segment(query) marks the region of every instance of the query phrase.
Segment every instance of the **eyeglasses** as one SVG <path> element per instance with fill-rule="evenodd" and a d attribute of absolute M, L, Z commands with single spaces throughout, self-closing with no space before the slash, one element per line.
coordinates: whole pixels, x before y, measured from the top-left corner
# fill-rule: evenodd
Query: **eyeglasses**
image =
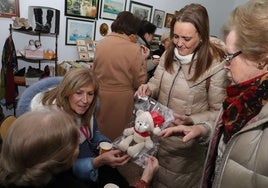
<path fill-rule="evenodd" d="M 234 59 L 234 58 L 242 53 L 242 51 L 238 51 L 238 52 L 231 54 L 226 55 L 224 58 L 228 66 L 229 66 L 232 59 Z"/>

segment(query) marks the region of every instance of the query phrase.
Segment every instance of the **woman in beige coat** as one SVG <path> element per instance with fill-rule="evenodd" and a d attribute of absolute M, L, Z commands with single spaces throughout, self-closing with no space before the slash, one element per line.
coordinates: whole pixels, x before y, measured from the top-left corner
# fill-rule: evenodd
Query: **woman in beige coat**
<path fill-rule="evenodd" d="M 209 20 L 206 8 L 198 4 L 190 4 L 181 9 L 172 20 L 170 37 L 172 40 L 171 44 L 161 58 L 160 63 L 156 70 L 154 75 L 147 84 L 140 86 L 136 94 L 141 95 L 148 95 L 157 99 L 161 103 L 172 109 L 175 113 L 175 118 L 174 125 L 193 125 L 209 121 L 214 121 L 225 95 L 226 77 L 222 62 L 224 54 L 222 47 L 217 43 L 211 41 L 209 35 Z M 156 175 L 153 185 L 154 188 L 177 187 L 197 187 L 200 181 L 204 161 L 206 153 L 206 148 L 202 145 L 200 145 L 199 140 L 195 140 L 185 143 L 182 137 L 172 136 L 167 138 L 161 138 L 157 157 L 159 161 L 160 167 L 159 171 Z"/>
<path fill-rule="evenodd" d="M 148 55 L 149 51 L 142 55 L 143 51 L 136 44 L 135 38 L 139 28 L 140 20 L 131 13 L 125 11 L 120 13 L 115 21 L 111 24 L 112 33 L 97 43 L 94 62 L 94 70 L 100 82 L 99 93 L 99 105 L 97 106 L 96 113 L 97 121 L 100 131 L 106 136 L 113 141 L 115 138 L 119 137 L 132 120 L 132 113 L 134 104 L 133 96 L 135 91 L 141 84 L 146 82 L 146 65 L 144 56 Z"/>
<path fill-rule="evenodd" d="M 268 0 L 250 0 L 245 4 L 238 7 L 233 11 L 223 28 L 223 34 L 226 40 L 226 49 L 227 53 L 225 67 L 228 72 L 227 75 L 231 82 L 227 87 L 227 96 L 224 101 L 223 105 L 217 120 L 213 127 L 213 135 L 208 150 L 201 187 L 204 188 L 264 188 L 268 187 L 268 147 L 267 143 L 268 139 L 268 97 L 267 93 L 268 87 L 268 37 L 267 33 L 268 29 L 268 16 L 267 12 L 268 8 Z M 168 136 L 172 134 L 184 133 L 185 139 L 189 140 L 201 136 L 207 136 L 210 132 L 200 126 L 197 125 L 193 126 L 179 126 L 166 129 L 162 131 L 161 135 Z M 255 31 L 259 31 L 257 36 Z"/>

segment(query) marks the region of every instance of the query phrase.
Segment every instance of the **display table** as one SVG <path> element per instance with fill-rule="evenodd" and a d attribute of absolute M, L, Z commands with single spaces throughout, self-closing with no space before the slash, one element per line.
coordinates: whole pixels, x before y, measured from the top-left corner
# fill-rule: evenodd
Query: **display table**
<path fill-rule="evenodd" d="M 71 68 L 75 68 L 80 67 L 91 68 L 89 69 L 93 68 L 93 62 L 91 61 L 63 61 L 63 62 L 57 65 L 57 75 L 60 76 L 64 76 L 66 72 L 70 70 Z"/>

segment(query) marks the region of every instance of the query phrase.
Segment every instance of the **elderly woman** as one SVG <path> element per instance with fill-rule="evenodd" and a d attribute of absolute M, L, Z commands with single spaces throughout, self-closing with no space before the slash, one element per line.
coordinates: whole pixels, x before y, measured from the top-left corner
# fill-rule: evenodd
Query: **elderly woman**
<path fill-rule="evenodd" d="M 268 8 L 268 0 L 250 0 L 249 2 L 236 8 L 231 14 L 223 28 L 223 33 L 226 40 L 226 48 L 227 52 L 225 68 L 228 72 L 228 76 L 232 83 L 227 88 L 227 96 L 223 103 L 222 111 L 216 123 L 209 149 L 203 176 L 202 187 L 267 187 L 268 183 L 268 162 L 267 158 L 268 154 L 268 132 L 267 128 L 268 122 L 268 97 L 267 93 L 268 87 L 268 74 L 267 70 L 268 56 L 268 16 L 267 12 Z M 194 137 L 207 135 L 208 131 L 203 126 L 176 126 L 178 127 L 169 128 L 161 132 L 160 135 L 165 137 L 176 133 L 185 133 L 184 140 L 186 142 Z"/>

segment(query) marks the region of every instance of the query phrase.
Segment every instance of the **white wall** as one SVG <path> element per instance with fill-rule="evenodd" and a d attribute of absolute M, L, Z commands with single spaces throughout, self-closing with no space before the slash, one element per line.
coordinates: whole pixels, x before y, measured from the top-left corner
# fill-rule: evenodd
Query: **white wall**
<path fill-rule="evenodd" d="M 234 5 L 239 5 L 247 0 L 229 0 L 228 2 L 220 0 L 178 0 L 147 0 L 145 3 L 144 0 L 137 0 L 135 1 L 154 6 L 152 10 L 157 9 L 163 10 L 167 13 L 172 13 L 176 10 L 178 10 L 187 4 L 194 2 L 202 4 L 207 8 L 210 18 L 211 35 L 215 35 L 221 37 L 220 29 L 222 24 L 232 9 L 233 9 Z M 55 8 L 60 10 L 60 32 L 58 40 L 58 50 L 59 62 L 62 62 L 64 60 L 77 60 L 76 46 L 69 46 L 65 45 L 65 33 L 66 17 L 64 14 L 64 8 L 65 0 L 55 0 L 51 1 L 43 0 L 20 0 L 20 17 L 28 18 L 28 6 L 43 6 Z M 2 48 L 4 44 L 5 40 L 9 34 L 9 24 L 13 22 L 8 18 L 0 18 L 0 31 L 1 35 L 0 40 L 0 58 L 2 55 Z M 25 35 L 14 34 L 15 43 L 17 49 L 23 48 L 27 45 L 28 39 Z M 106 23 L 110 25 L 112 21 L 103 19 L 96 20 L 96 35 L 95 40 L 99 40 L 103 37 L 99 33 L 99 27 L 101 23 Z M 158 35 L 163 33 L 168 29 L 164 27 L 160 29 L 158 28 L 156 32 Z M 126 10 L 130 9 L 129 8 L 130 0 L 127 0 Z M 54 42 L 49 39 L 45 41 L 49 43 Z"/>

